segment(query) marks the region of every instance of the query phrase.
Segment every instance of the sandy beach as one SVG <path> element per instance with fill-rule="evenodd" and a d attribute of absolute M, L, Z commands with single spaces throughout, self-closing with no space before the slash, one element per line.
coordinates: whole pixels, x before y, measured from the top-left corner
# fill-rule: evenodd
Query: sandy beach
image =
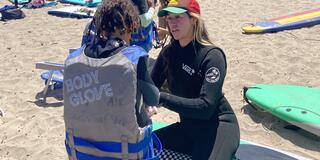
<path fill-rule="evenodd" d="M 301 130 L 295 131 L 284 128 L 286 123 L 268 114 L 255 111 L 243 101 L 242 88 L 260 83 L 285 84 L 320 87 L 320 25 L 311 27 L 266 34 L 242 34 L 241 27 L 245 24 L 273 18 L 307 10 L 315 9 L 320 7 L 320 0 L 306 0 L 302 1 L 282 0 L 277 1 L 255 0 L 201 0 L 202 14 L 211 37 L 217 46 L 221 47 L 226 53 L 228 65 L 228 71 L 224 86 L 224 91 L 237 116 L 240 126 L 242 139 L 270 146 L 313 159 L 320 159 L 320 138 Z M 66 6 L 60 3 L 55 7 L 35 9 L 22 9 L 26 15 L 25 19 L 7 21 L 7 22 L 0 21 L 0 107 L 4 112 L 4 116 L 0 118 L 0 160 L 58 160 L 67 159 L 64 143 L 65 134 L 63 116 L 63 103 L 61 90 L 50 91 L 46 104 L 39 100 L 45 83 L 40 78 L 41 70 L 35 69 L 35 63 L 41 61 L 52 61 L 62 63 L 68 54 L 68 49 L 79 47 L 83 30 L 89 19 L 77 19 L 56 17 L 46 14 L 49 9 Z M 178 115 L 161 107 L 160 112 L 153 119 L 157 121 L 172 123 L 178 121 Z M 161 49 L 153 49 L 150 54 L 154 59 Z M 0 7 L 10 3 L 5 0 L 0 0 Z"/>

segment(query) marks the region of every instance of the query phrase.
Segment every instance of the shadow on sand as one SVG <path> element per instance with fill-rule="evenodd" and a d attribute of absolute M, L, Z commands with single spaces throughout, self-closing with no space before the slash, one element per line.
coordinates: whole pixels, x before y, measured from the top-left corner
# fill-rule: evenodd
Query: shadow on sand
<path fill-rule="evenodd" d="M 55 99 L 55 101 L 53 102 L 44 101 L 43 97 L 43 93 L 42 91 L 36 94 L 35 99 L 37 100 L 28 102 L 33 103 L 40 107 L 62 107 L 63 105 L 63 94 L 62 89 L 54 89 L 56 90 L 49 89 L 47 93 L 46 99 L 51 98 L 51 97 Z"/>
<path fill-rule="evenodd" d="M 268 130 L 272 130 L 273 131 L 283 138 L 290 141 L 291 142 L 296 145 L 306 149 L 320 152 L 320 137 L 319 137 L 300 128 L 296 126 L 294 126 L 274 116 L 267 112 L 257 109 L 257 108 L 250 105 L 246 105 L 242 107 L 242 112 L 245 114 L 249 115 L 252 120 L 256 123 L 258 123 L 262 124 L 264 128 L 268 131 Z"/>

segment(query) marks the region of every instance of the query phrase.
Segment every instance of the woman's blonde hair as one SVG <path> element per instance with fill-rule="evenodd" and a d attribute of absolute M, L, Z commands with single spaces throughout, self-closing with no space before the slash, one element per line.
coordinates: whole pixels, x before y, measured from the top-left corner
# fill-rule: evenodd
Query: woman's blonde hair
<path fill-rule="evenodd" d="M 196 13 L 189 12 L 188 14 L 193 18 L 197 19 L 196 20 L 194 27 L 193 36 L 195 40 L 199 43 L 203 45 L 213 45 L 213 43 L 209 36 L 209 34 L 205 26 L 204 22 L 201 18 L 199 14 L 194 14 Z"/>

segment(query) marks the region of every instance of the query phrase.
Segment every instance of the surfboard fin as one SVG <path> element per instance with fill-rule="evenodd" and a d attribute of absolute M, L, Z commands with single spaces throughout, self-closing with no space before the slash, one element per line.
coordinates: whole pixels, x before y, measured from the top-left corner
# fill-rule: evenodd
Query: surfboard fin
<path fill-rule="evenodd" d="M 293 125 L 288 125 L 283 128 L 295 131 L 302 129 L 301 128 L 297 126 Z"/>

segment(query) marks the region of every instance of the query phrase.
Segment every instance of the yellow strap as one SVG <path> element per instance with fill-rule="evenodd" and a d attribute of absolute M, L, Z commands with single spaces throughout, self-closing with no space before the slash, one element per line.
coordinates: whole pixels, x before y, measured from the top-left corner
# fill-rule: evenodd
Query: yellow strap
<path fill-rule="evenodd" d="M 121 137 L 121 141 L 122 155 L 122 159 L 124 160 L 128 160 L 129 156 L 128 147 L 128 137 L 123 135 Z"/>

